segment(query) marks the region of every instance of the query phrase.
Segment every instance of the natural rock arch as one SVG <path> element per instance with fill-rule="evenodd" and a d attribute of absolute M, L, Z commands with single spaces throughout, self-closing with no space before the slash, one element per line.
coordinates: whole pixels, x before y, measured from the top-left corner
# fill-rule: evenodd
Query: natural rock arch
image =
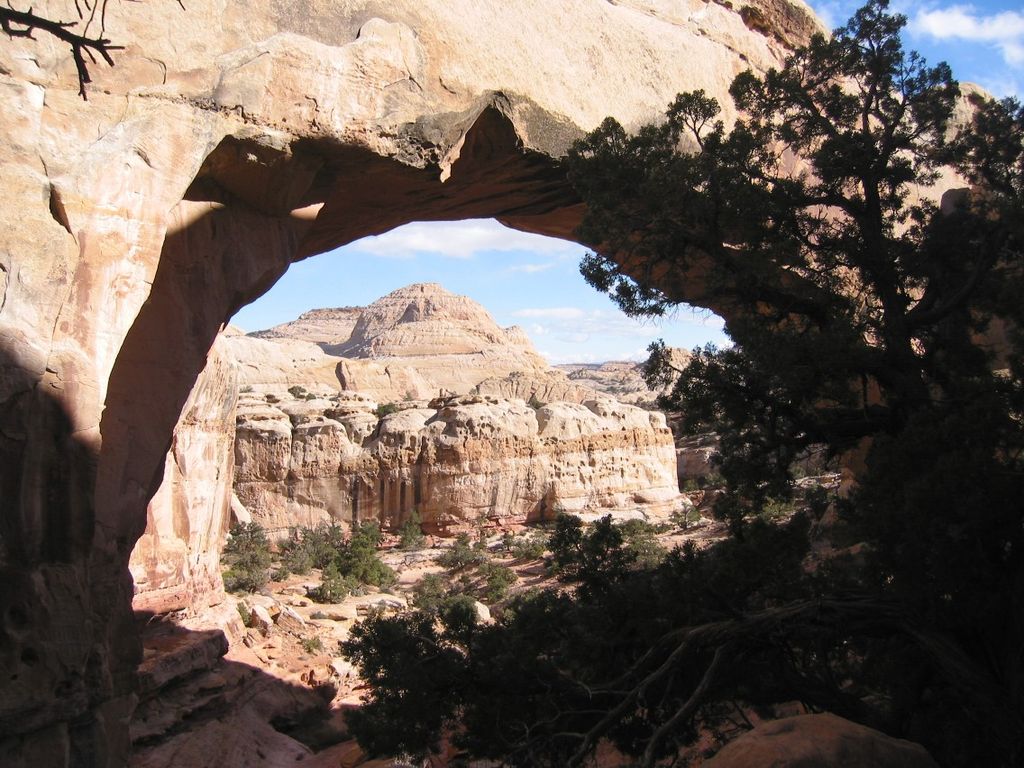
<path fill-rule="evenodd" d="M 556 9 L 543 0 L 493 4 L 428 0 L 405 4 L 368 1 L 337 4 L 189 4 L 186 16 L 160 2 L 111 9 L 106 32 L 128 45 L 113 71 L 98 72 L 87 103 L 79 100 L 75 69 L 66 52 L 46 39 L 7 41 L 0 47 L 4 189 L 10 201 L 0 214 L 0 584 L 0 763 L 120 765 L 124 760 L 139 650 L 132 622 L 128 558 L 146 523 L 146 505 L 159 485 L 172 432 L 219 328 L 235 310 L 267 289 L 291 262 L 408 221 L 492 216 L 513 227 L 569 238 L 582 213 L 555 160 L 574 138 L 610 113 L 629 126 L 655 117 L 677 91 L 701 87 L 721 97 L 736 72 L 775 64 L 785 45 L 819 27 L 800 1 L 758 0 L 758 29 L 748 29 L 741 3 L 575 0 Z M 36 12 L 58 18 L 65 5 L 43 2 Z M 701 304 L 697 279 L 682 297 Z"/>

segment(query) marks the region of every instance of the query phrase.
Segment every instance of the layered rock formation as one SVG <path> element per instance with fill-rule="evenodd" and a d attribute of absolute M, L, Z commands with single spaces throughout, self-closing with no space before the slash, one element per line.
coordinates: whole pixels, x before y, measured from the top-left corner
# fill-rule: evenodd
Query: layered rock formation
<path fill-rule="evenodd" d="M 81 100 L 72 51 L 43 31 L 0 44 L 0 132 L 5 204 L 0 211 L 0 477 L 4 625 L 0 631 L 0 763 L 7 765 L 123 765 L 140 648 L 131 614 L 130 554 L 146 527 L 148 505 L 165 476 L 164 463 L 179 419 L 219 329 L 238 308 L 267 289 L 291 262 L 412 220 L 494 217 L 522 229 L 570 238 L 583 211 L 555 161 L 573 139 L 611 113 L 629 127 L 656 116 L 679 90 L 699 88 L 723 98 L 733 74 L 776 64 L 792 29 L 816 26 L 805 5 L 769 0 L 729 3 L 579 0 L 556 4 L 534 0 L 485 4 L 468 0 L 272 4 L 268 3 L 127 3 L 106 7 L 104 35 L 121 45 L 113 70 L 94 64 L 88 102 Z M 53 19 L 74 18 L 65 2 L 40 0 L 33 11 Z M 703 301 L 697 272 L 672 298 Z M 192 531 L 211 530 L 201 519 L 188 524 Z"/>
<path fill-rule="evenodd" d="M 261 339 L 291 339 L 311 342 L 325 348 L 342 344 L 348 340 L 356 323 L 365 308 L 359 307 L 342 307 L 314 309 L 303 313 L 296 319 L 264 330 L 253 332 L 250 336 Z"/>
<path fill-rule="evenodd" d="M 514 372 L 542 372 L 548 369 L 546 361 L 537 354 L 525 333 L 518 327 L 500 328 L 482 306 L 466 297 L 452 294 L 436 283 L 411 285 L 401 288 L 374 302 L 361 313 L 347 342 L 330 348 L 333 354 L 348 358 L 338 372 L 344 389 L 370 393 L 377 397 L 394 399 L 432 397 L 442 394 L 464 394 L 484 379 L 505 376 Z M 431 390 L 424 392 L 418 380 L 391 381 L 399 368 L 412 369 Z M 370 359 L 369 365 L 351 358 Z"/>
<path fill-rule="evenodd" d="M 483 523 L 519 523 L 549 519 L 561 511 L 598 516 L 609 512 L 664 516 L 683 503 L 677 488 L 673 440 L 662 415 L 605 399 L 582 403 L 550 403 L 535 410 L 522 401 L 468 396 L 426 403 L 411 403 L 379 420 L 371 411 L 375 403 L 355 398 L 269 403 L 253 395 L 242 395 L 235 448 L 235 493 L 254 519 L 272 530 L 331 521 L 379 520 L 384 525 L 398 526 L 416 510 L 428 531 L 447 534 Z"/>

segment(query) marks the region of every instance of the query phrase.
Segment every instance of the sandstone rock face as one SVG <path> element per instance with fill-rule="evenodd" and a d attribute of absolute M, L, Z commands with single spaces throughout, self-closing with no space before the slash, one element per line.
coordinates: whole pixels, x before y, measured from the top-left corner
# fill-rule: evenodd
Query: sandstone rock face
<path fill-rule="evenodd" d="M 229 521 L 233 478 L 233 440 L 237 385 L 234 363 L 225 349 L 225 339 L 220 337 L 211 352 L 210 358 L 187 402 L 173 434 L 171 450 L 165 463 L 163 482 L 148 506 L 146 530 L 131 553 L 130 568 L 135 586 L 134 609 L 160 613 L 183 610 L 194 611 L 223 599 L 219 559 Z"/>
<path fill-rule="evenodd" d="M 306 341 L 281 337 L 264 339 L 236 334 L 222 336 L 222 342 L 228 354 L 236 361 L 239 385 L 243 388 L 259 392 L 282 392 L 293 386 L 301 386 L 313 392 L 336 392 L 339 387 L 337 370 L 340 360 L 324 352 L 319 345 Z"/>
<path fill-rule="evenodd" d="M 363 311 L 363 307 L 343 307 L 314 309 L 303 313 L 295 320 L 267 329 L 253 332 L 250 337 L 261 339 L 293 339 L 311 342 L 326 348 L 342 344 L 348 340 L 355 325 Z"/>
<path fill-rule="evenodd" d="M 584 404 L 552 403 L 535 410 L 522 401 L 468 396 L 430 403 L 412 403 L 380 420 L 355 403 L 320 401 L 269 404 L 254 396 L 243 396 L 239 409 L 235 454 L 235 492 L 254 520 L 273 530 L 324 522 L 377 520 L 386 526 L 398 526 L 416 509 L 428 532 L 449 533 L 474 526 L 478 521 L 512 523 L 549 519 L 559 512 L 595 515 L 620 512 L 665 515 L 682 503 L 676 482 L 673 441 L 662 415 L 608 400 L 591 400 Z"/>
<path fill-rule="evenodd" d="M 369 358 L 378 368 L 412 368 L 433 390 L 425 393 L 411 381 L 404 397 L 432 397 L 442 393 L 463 394 L 484 379 L 520 371 L 545 371 L 548 367 L 520 328 L 501 329 L 482 306 L 466 297 L 452 294 L 436 283 L 409 285 L 375 301 L 361 313 L 347 342 L 328 349 L 334 354 L 347 358 Z M 378 392 L 368 370 L 351 361 L 345 364 L 342 376 L 344 388 Z"/>
<path fill-rule="evenodd" d="M 139 645 L 131 616 L 130 554 L 144 528 L 178 421 L 219 329 L 241 305 L 264 292 L 293 261 L 412 220 L 494 217 L 514 227 L 570 238 L 583 212 L 553 158 L 609 113 L 630 127 L 658 115 L 678 90 L 700 88 L 723 98 L 732 76 L 748 67 L 762 70 L 778 61 L 793 17 L 816 26 L 805 5 L 771 0 L 726 3 L 586 0 L 485 3 L 463 0 L 225 3 L 197 0 L 189 3 L 123 3 L 108 7 L 104 34 L 124 46 L 111 70 L 95 65 L 87 103 L 81 100 L 70 50 L 47 35 L 4 40 L 0 48 L 0 155 L 6 201 L 0 212 L 0 490 L 5 506 L 2 520 L 3 615 L 17 617 L 17 628 L 4 627 L 0 700 L 0 763 L 21 765 L 124 764 Z M 69 17 L 67 2 L 40 0 L 33 10 L 55 20 Z M 680 298 L 701 302 L 697 281 Z"/>
<path fill-rule="evenodd" d="M 704 764 L 708 768 L 748 768 L 752 766 L 784 768 L 937 768 L 937 764 L 922 746 L 907 741 L 891 738 L 880 732 L 826 713 L 785 718 L 765 723 L 730 743 Z"/>

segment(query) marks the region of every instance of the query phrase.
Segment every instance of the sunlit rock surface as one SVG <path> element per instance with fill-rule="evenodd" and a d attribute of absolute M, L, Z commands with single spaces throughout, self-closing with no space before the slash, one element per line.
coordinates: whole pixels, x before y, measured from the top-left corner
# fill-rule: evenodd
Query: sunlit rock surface
<path fill-rule="evenodd" d="M 469 396 L 428 403 L 410 403 L 381 419 L 349 402 L 293 401 L 270 404 L 256 395 L 241 395 L 235 450 L 235 493 L 254 520 L 273 530 L 286 530 L 289 526 L 372 520 L 396 526 L 416 511 L 429 532 L 449 533 L 484 523 L 519 523 L 551 519 L 561 511 L 587 515 L 628 514 L 663 517 L 683 503 L 678 491 L 673 440 L 662 415 L 604 399 L 576 403 L 552 403 L 534 409 L 522 401 Z"/>
<path fill-rule="evenodd" d="M 68 47 L 41 32 L 0 44 L 0 153 L 5 204 L 0 210 L 0 482 L 4 594 L 0 691 L 0 763 L 7 765 L 124 765 L 140 647 L 132 616 L 131 552 L 146 528 L 148 506 L 163 481 L 177 426 L 218 331 L 238 308 L 265 291 L 291 262 L 412 220 L 491 217 L 530 231 L 570 238 L 583 212 L 555 161 L 573 139 L 611 113 L 631 127 L 657 116 L 678 91 L 699 88 L 723 98 L 733 76 L 748 67 L 764 70 L 817 24 L 804 5 L 768 0 L 728 3 L 582 0 L 485 3 L 457 0 L 232 3 L 110 3 L 102 33 L 121 46 L 113 69 L 93 64 L 88 102 L 80 99 L 74 62 Z M 75 18 L 67 1 L 40 0 L 32 10 L 53 19 Z M 196 519 L 188 531 L 213 531 L 209 523 Z M 166 541 L 193 539 L 183 528 Z M 697 284 L 686 295 L 700 301 Z"/>

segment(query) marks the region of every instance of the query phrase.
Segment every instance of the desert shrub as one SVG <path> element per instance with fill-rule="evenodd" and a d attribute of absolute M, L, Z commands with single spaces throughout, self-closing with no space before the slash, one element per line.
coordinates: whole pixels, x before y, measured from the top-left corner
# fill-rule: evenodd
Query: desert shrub
<path fill-rule="evenodd" d="M 246 604 L 242 602 L 238 602 L 236 605 L 236 609 L 244 626 L 248 628 L 252 626 L 252 615 L 251 611 Z"/>
<path fill-rule="evenodd" d="M 272 404 L 276 404 L 280 402 L 280 399 L 275 395 L 271 393 L 267 393 L 265 396 L 265 402 Z"/>
<path fill-rule="evenodd" d="M 504 599 L 507 595 L 510 587 L 516 583 L 517 579 L 516 575 L 512 569 L 495 563 L 485 562 L 480 567 L 479 572 L 484 579 L 484 583 L 481 593 L 481 599 L 485 602 L 491 604 L 496 603 Z"/>
<path fill-rule="evenodd" d="M 372 585 L 384 589 L 391 587 L 397 580 L 397 576 L 391 568 L 381 561 L 376 551 L 382 539 L 380 528 L 376 523 L 366 522 L 357 527 L 348 542 L 341 548 L 335 561 L 340 572 L 346 577 L 358 583 Z"/>
<path fill-rule="evenodd" d="M 399 406 L 395 403 L 391 402 L 392 403 L 380 404 L 378 405 L 374 412 L 378 419 L 383 418 L 388 415 L 396 412 L 400 410 Z"/>
<path fill-rule="evenodd" d="M 420 549 L 424 546 L 426 539 L 422 531 L 422 522 L 418 511 L 413 509 L 409 517 L 401 527 L 399 533 L 399 548 L 403 550 L 415 550 Z"/>
<path fill-rule="evenodd" d="M 303 547 L 299 547 L 285 553 L 283 557 L 282 569 L 287 569 L 296 574 L 301 575 L 308 574 L 313 566 L 313 558 L 309 551 Z"/>
<path fill-rule="evenodd" d="M 687 531 L 691 526 L 701 522 L 702 516 L 695 507 L 685 506 L 671 512 L 670 518 L 671 522 L 675 528 L 681 531 Z"/>
<path fill-rule="evenodd" d="M 442 604 L 451 594 L 451 590 L 449 582 L 444 575 L 437 573 L 425 574 L 413 587 L 411 604 L 417 609 L 429 612 L 437 612 Z"/>
<path fill-rule="evenodd" d="M 310 598 L 317 602 L 324 603 L 338 603 L 352 593 L 353 587 L 352 581 L 343 576 L 335 564 L 331 563 L 323 569 L 320 585 L 307 593 Z"/>
<path fill-rule="evenodd" d="M 223 550 L 223 561 L 230 567 L 224 574 L 225 589 L 234 592 L 256 592 L 268 582 L 271 557 L 269 542 L 263 529 L 256 523 L 242 523 L 231 527 L 230 537 Z"/>
<path fill-rule="evenodd" d="M 519 535 L 508 533 L 502 538 L 502 544 L 505 551 L 517 560 L 534 560 L 542 558 L 547 548 L 547 535 L 542 532 L 534 531 Z"/>
<path fill-rule="evenodd" d="M 535 394 L 530 396 L 530 397 L 527 403 L 529 406 L 535 410 L 537 410 L 544 406 L 544 403 L 537 398 Z"/>
<path fill-rule="evenodd" d="M 470 534 L 462 533 L 457 538 L 452 547 L 448 549 L 437 557 L 437 563 L 452 572 L 462 570 L 474 566 L 479 565 L 487 560 L 486 552 L 471 543 Z"/>
<path fill-rule="evenodd" d="M 307 394 L 307 390 L 303 387 L 298 385 L 294 385 L 288 388 L 288 392 L 296 399 L 303 399 Z"/>
<path fill-rule="evenodd" d="M 618 526 L 622 533 L 624 546 L 635 556 L 634 561 L 635 565 L 644 568 L 650 568 L 655 566 L 663 560 L 667 553 L 665 549 L 657 540 L 659 528 L 641 519 L 635 519 L 622 522 Z"/>
<path fill-rule="evenodd" d="M 311 654 L 323 651 L 323 644 L 320 638 L 316 636 L 312 637 L 305 637 L 300 641 L 302 647 L 305 652 Z"/>

